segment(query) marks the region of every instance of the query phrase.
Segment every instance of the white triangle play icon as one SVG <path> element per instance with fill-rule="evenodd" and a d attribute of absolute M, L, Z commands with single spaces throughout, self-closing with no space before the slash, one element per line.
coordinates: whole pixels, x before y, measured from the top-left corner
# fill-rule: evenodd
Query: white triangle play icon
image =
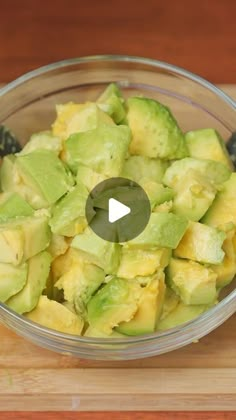
<path fill-rule="evenodd" d="M 109 200 L 109 222 L 112 223 L 113 223 L 127 215 L 130 214 L 131 210 L 129 207 L 123 204 L 117 200 L 112 198 L 110 199 Z"/>

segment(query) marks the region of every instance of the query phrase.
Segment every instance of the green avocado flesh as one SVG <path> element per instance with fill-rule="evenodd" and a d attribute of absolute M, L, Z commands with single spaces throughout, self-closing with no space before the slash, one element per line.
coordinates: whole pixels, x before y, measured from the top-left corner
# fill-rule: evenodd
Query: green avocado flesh
<path fill-rule="evenodd" d="M 92 102 L 90 97 L 85 103 L 68 102 L 56 105 L 56 119 L 47 130 L 31 134 L 21 152 L 4 156 L 0 162 L 0 301 L 17 313 L 46 328 L 78 336 L 125 340 L 130 337 L 161 332 L 193 320 L 218 302 L 222 290 L 234 280 L 236 273 L 236 174 L 221 134 L 213 128 L 204 128 L 186 132 L 166 105 L 151 98 L 136 96 L 124 97 L 122 85 L 111 83 Z M 108 201 L 112 190 L 103 190 L 98 197 L 93 190 L 98 184 L 115 177 L 124 178 L 134 185 L 139 184 L 145 192 L 150 204 L 150 218 L 140 235 L 125 242 L 115 243 L 104 240 L 92 230 L 90 222 L 97 208 L 101 215 L 108 214 Z M 126 203 L 131 201 L 129 187 L 118 186 L 112 199 Z M 89 193 L 93 198 L 93 208 L 89 217 L 87 208 Z M 126 225 L 126 235 L 130 227 Z"/>

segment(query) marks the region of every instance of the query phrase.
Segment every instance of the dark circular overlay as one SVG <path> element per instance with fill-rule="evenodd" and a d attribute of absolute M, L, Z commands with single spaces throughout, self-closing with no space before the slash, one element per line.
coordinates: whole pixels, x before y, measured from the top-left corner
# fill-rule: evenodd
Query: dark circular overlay
<path fill-rule="evenodd" d="M 107 241 L 118 243 L 128 242 L 138 236 L 145 228 L 149 220 L 151 212 L 150 202 L 146 193 L 140 185 L 133 181 L 123 178 L 111 178 L 98 184 L 89 194 L 86 205 L 86 217 L 90 227 L 98 236 Z M 109 222 L 109 199 L 114 199 L 130 208 L 130 213 L 121 218 L 113 223 Z"/>

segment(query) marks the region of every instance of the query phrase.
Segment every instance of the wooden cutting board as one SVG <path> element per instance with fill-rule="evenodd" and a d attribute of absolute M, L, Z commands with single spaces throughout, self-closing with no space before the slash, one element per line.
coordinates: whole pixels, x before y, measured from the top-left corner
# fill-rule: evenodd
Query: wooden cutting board
<path fill-rule="evenodd" d="M 161 356 L 145 359 L 123 362 L 100 362 L 79 359 L 57 354 L 40 348 L 17 336 L 3 326 L 0 326 L 0 411 L 96 411 L 147 410 L 184 411 L 216 410 L 232 411 L 236 410 L 236 314 L 223 325 L 196 344 L 190 345 L 182 349 Z M 224 86 L 224 90 L 236 98 L 236 86 Z"/>

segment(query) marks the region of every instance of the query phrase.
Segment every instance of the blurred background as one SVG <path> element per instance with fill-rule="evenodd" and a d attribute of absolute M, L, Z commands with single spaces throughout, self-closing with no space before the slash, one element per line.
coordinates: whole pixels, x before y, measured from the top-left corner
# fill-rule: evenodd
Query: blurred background
<path fill-rule="evenodd" d="M 62 59 L 87 55 L 102 54 L 129 54 L 159 59 L 185 68 L 202 76 L 215 83 L 236 83 L 236 0 L 105 0 L 0 0 L 0 82 L 7 82 L 28 71 L 40 66 Z"/>

